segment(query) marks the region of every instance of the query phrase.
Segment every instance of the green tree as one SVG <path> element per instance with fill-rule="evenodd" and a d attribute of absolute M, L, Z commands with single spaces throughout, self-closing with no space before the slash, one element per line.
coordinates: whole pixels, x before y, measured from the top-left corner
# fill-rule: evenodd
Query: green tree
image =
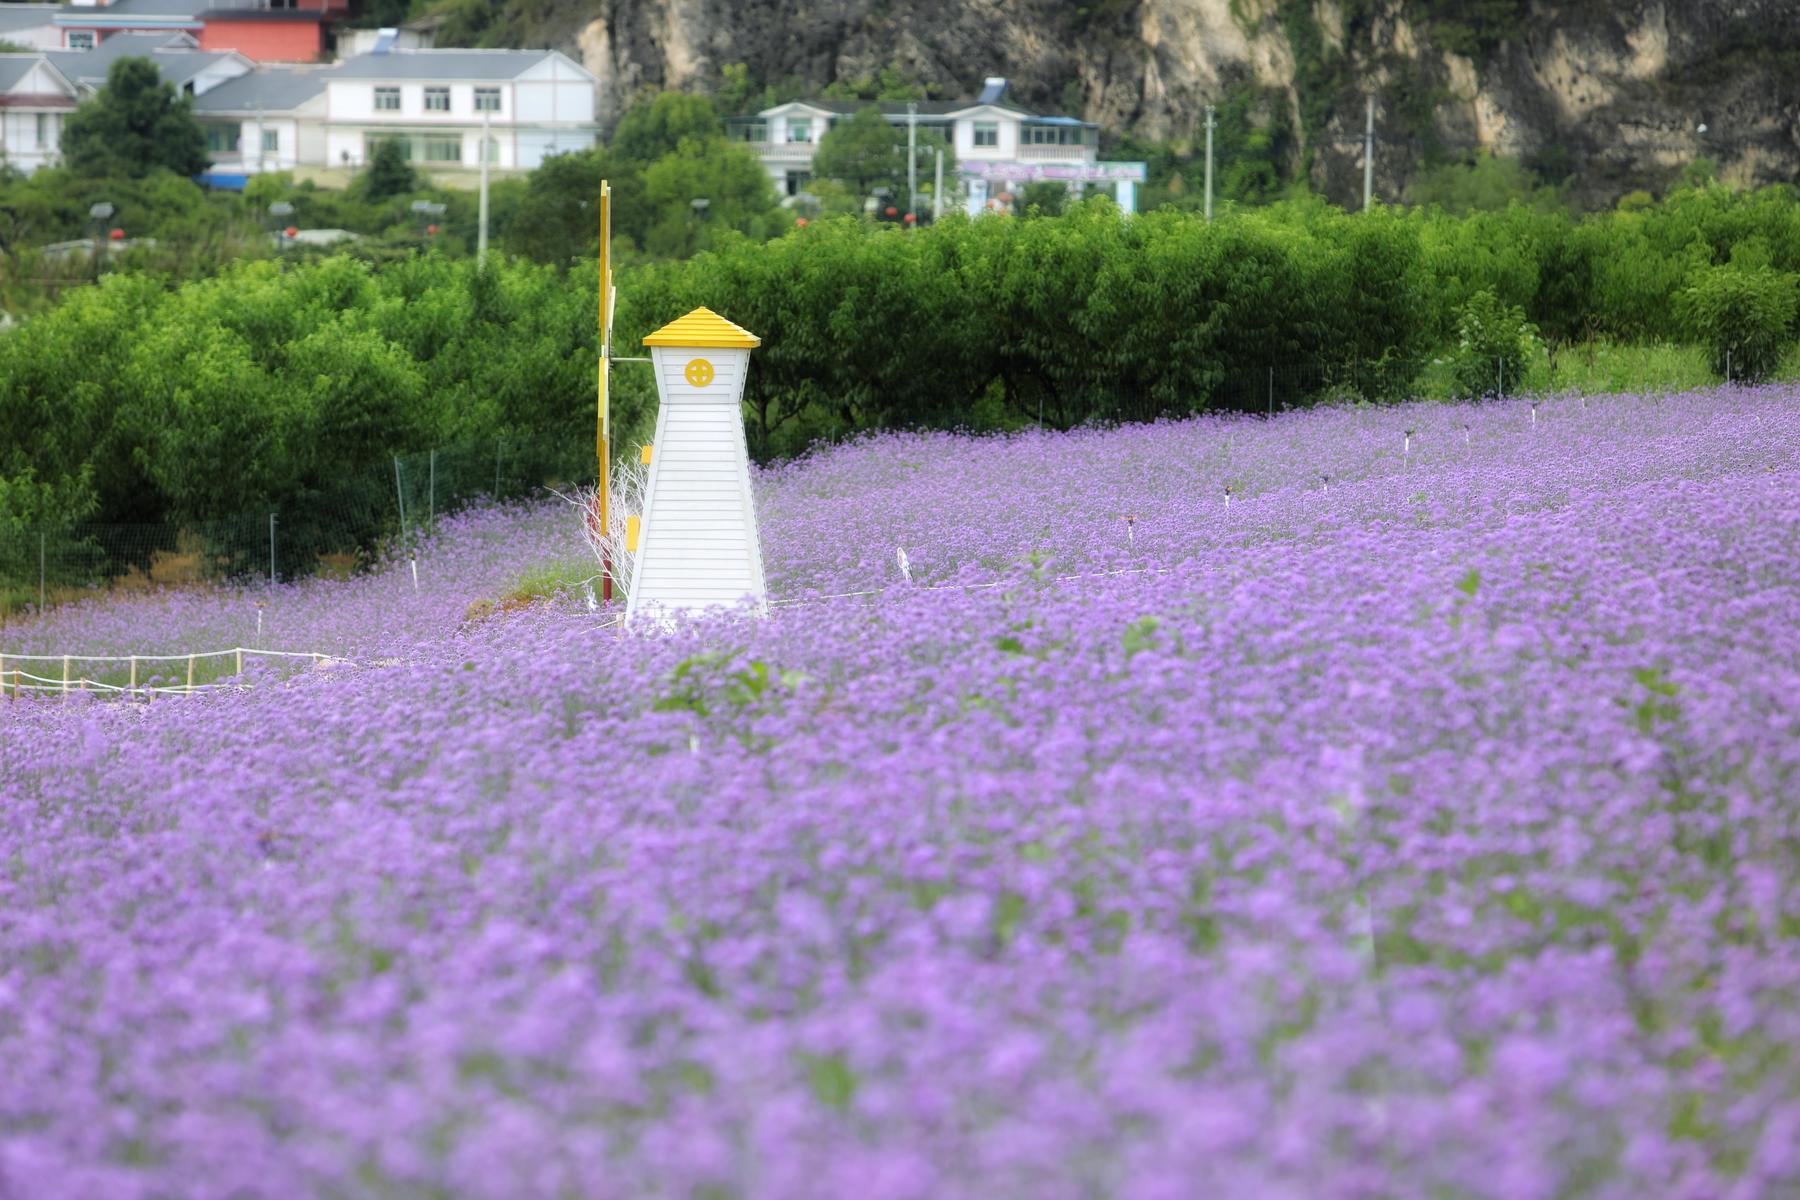
<path fill-rule="evenodd" d="M 749 151 L 720 139 L 684 139 L 677 150 L 654 161 L 643 173 L 643 210 L 652 220 L 642 233 L 641 246 L 652 255 L 680 258 L 717 241 L 727 230 L 761 240 L 786 227 L 787 221 L 767 172 Z"/>
<path fill-rule="evenodd" d="M 1028 215 L 1055 216 L 1062 214 L 1069 199 L 1069 190 L 1066 184 L 1056 181 L 1033 181 L 1025 184 L 1020 197 L 1020 210 Z"/>
<path fill-rule="evenodd" d="M 626 113 L 617 126 L 609 150 L 622 161 L 646 166 L 665 155 L 676 152 L 684 141 L 697 140 L 708 143 L 724 140 L 724 127 L 712 102 L 704 97 L 677 92 L 662 92 L 647 104 L 638 105 Z"/>
<path fill-rule="evenodd" d="M 508 230 L 505 243 L 513 251 L 539 262 L 567 265 L 572 259 L 597 254 L 598 222 L 596 206 L 602 180 L 608 178 L 608 154 L 598 148 L 550 156 L 527 177 L 525 194 Z"/>
<path fill-rule="evenodd" d="M 409 194 L 418 188 L 417 174 L 407 160 L 403 146 L 397 138 L 387 137 L 377 141 L 368 167 L 356 182 L 358 189 L 365 200 L 376 201 Z"/>
<path fill-rule="evenodd" d="M 1678 298 L 1677 307 L 1688 333 L 1707 347 L 1715 372 L 1733 381 L 1757 381 L 1767 377 L 1778 364 L 1796 316 L 1796 276 L 1758 265 L 1750 270 L 1735 264 L 1699 270 Z"/>
<path fill-rule="evenodd" d="M 905 132 L 889 123 L 875 106 L 861 109 L 847 120 L 840 121 L 823 135 L 813 159 L 812 174 L 841 181 L 859 195 L 868 195 L 878 188 L 886 188 L 891 194 L 899 195 L 904 188 L 905 172 Z"/>
<path fill-rule="evenodd" d="M 1501 394 L 1516 390 L 1534 364 L 1539 344 L 1536 329 L 1526 320 L 1523 310 L 1499 300 L 1491 288 L 1476 293 L 1463 308 L 1458 325 L 1459 338 L 1453 361 L 1456 394 L 1467 397 Z"/>
<path fill-rule="evenodd" d="M 201 173 L 208 165 L 204 136 L 192 115 L 189 99 L 162 80 L 156 66 L 147 58 L 125 57 L 111 63 L 105 85 L 70 116 L 63 130 L 61 146 L 65 162 L 77 175 L 139 177 L 159 166 L 188 177 Z"/>

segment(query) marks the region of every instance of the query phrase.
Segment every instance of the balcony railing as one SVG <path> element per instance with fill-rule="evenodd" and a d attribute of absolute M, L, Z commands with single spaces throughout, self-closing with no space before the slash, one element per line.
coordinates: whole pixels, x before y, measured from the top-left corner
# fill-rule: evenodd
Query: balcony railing
<path fill-rule="evenodd" d="M 764 159 L 805 160 L 809 161 L 816 148 L 815 142 L 740 141 L 735 144 L 742 145 Z"/>
<path fill-rule="evenodd" d="M 1097 160 L 1097 147 L 1078 145 L 1020 144 L 1017 156 L 1020 161 L 1041 161 L 1092 162 Z"/>

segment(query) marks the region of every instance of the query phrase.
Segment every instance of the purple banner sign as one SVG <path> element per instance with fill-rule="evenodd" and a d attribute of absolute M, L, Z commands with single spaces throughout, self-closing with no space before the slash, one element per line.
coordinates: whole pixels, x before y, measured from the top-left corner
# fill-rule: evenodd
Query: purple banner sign
<path fill-rule="evenodd" d="M 1144 183 L 1147 177 L 1146 166 L 1143 162 L 1050 163 L 992 162 L 965 162 L 958 164 L 960 172 L 967 177 L 1009 182 L 1044 181 L 1116 182 L 1121 181 Z"/>

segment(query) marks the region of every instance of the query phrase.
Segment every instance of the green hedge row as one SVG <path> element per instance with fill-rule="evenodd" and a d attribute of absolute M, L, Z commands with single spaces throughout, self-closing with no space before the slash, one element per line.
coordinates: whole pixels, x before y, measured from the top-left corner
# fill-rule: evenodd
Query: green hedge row
<path fill-rule="evenodd" d="M 1800 256 L 1800 205 L 1785 187 L 1744 194 L 1716 187 L 1679 192 L 1658 205 L 1578 219 L 1520 208 L 1453 219 L 1435 211 L 1344 212 L 1305 201 L 1205 221 L 1173 210 L 1126 218 L 1097 200 L 1055 218 L 949 218 L 920 231 L 834 218 L 762 243 L 739 237 L 687 261 L 636 267 L 621 274 L 620 354 L 655 327 L 703 303 L 762 336 L 745 395 L 753 451 L 764 458 L 797 452 L 815 440 L 883 427 L 996 427 L 1038 417 L 1057 425 L 1223 407 L 1263 409 L 1275 399 L 1258 380 L 1309 380 L 1282 403 L 1351 390 L 1378 400 L 1405 395 L 1432 359 L 1469 359 L 1455 374 L 1472 392 L 1518 372 L 1493 370 L 1493 357 L 1596 336 L 1707 343 L 1720 370 L 1754 378 L 1792 337 Z M 0 337 L 0 533 L 48 523 L 196 521 L 272 505 L 290 513 L 329 501 L 389 455 L 460 442 L 592 443 L 596 308 L 591 267 L 567 270 L 500 260 L 484 275 L 469 262 L 424 254 L 379 267 L 345 258 L 293 263 L 251 262 L 173 289 L 150 277 L 116 273 Z M 616 444 L 646 436 L 654 399 L 647 370 L 622 366 L 615 374 Z"/>

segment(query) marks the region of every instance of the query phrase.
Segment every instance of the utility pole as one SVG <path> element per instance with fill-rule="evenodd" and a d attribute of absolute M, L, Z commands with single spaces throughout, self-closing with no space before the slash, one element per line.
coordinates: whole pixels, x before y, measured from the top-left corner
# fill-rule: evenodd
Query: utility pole
<path fill-rule="evenodd" d="M 1205 130 L 1206 136 L 1204 216 L 1210 222 L 1213 214 L 1215 108 L 1209 104 L 1206 108 L 1206 121 Z"/>
<path fill-rule="evenodd" d="M 908 102 L 907 109 L 908 155 L 908 194 L 903 214 L 915 214 L 914 224 L 916 225 L 915 200 L 917 190 L 916 179 L 916 102 Z"/>
<path fill-rule="evenodd" d="M 1374 132 L 1375 98 L 1371 95 L 1366 98 L 1365 154 L 1364 166 L 1363 208 L 1366 212 L 1372 207 L 1373 187 Z"/>
<path fill-rule="evenodd" d="M 933 210 L 933 218 L 934 222 L 941 217 L 943 206 L 943 150 L 941 146 L 936 151 L 936 160 L 934 182 Z"/>
<path fill-rule="evenodd" d="M 478 270 L 484 269 L 489 237 L 489 167 L 488 162 L 490 139 L 490 114 L 484 110 L 481 141 L 479 148 L 479 195 Z"/>

